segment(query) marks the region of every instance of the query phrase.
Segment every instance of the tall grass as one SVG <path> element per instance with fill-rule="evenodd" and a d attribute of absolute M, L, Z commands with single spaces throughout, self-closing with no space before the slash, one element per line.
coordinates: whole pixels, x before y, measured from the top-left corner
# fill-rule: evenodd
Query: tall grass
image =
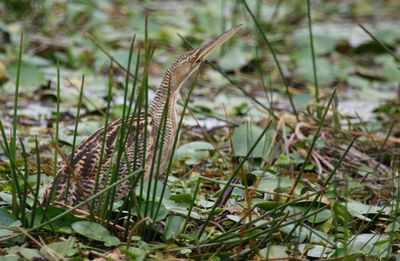
<path fill-rule="evenodd" d="M 18 59 L 17 71 L 14 98 L 13 120 L 12 123 L 12 137 L 10 143 L 8 152 L 10 161 L 16 162 L 17 149 L 16 145 L 17 139 L 17 124 L 18 106 L 18 102 L 21 71 L 22 58 L 23 46 L 23 33 L 21 33 L 20 40 Z M 16 172 L 17 172 L 16 167 L 18 166 L 11 164 L 12 173 L 11 177 L 12 183 L 12 191 L 13 205 L 12 207 L 14 215 L 19 216 L 20 212 L 19 206 L 21 205 L 24 200 L 20 190 L 20 187 Z M 19 202 L 16 202 L 18 198 Z M 6 143 L 6 140 L 3 141 Z M 24 212 L 24 210 L 21 211 Z"/>
<path fill-rule="evenodd" d="M 99 163 L 97 167 L 97 171 L 95 179 L 94 193 L 97 193 L 99 187 L 100 175 L 101 167 L 104 157 L 104 153 L 106 138 L 108 126 L 109 122 L 110 108 L 112 97 L 113 75 L 113 59 L 111 59 L 108 77 L 109 77 L 108 86 L 107 99 L 107 103 L 105 115 L 104 131 L 103 132 L 101 148 L 99 158 Z M 96 206 L 96 201 L 93 201 L 91 205 L 90 213 L 93 220 Z"/>
<path fill-rule="evenodd" d="M 78 182 L 74 179 L 77 177 L 75 177 L 73 172 L 75 168 L 74 163 L 74 157 L 76 145 L 76 140 L 78 132 L 78 128 L 80 117 L 80 111 L 82 106 L 83 94 L 85 78 L 86 77 L 82 76 L 81 84 L 78 101 L 76 114 L 74 131 L 71 154 L 69 163 L 71 167 L 69 172 L 68 170 L 68 177 L 67 181 L 66 188 L 67 193 L 65 193 L 65 204 L 67 204 L 70 195 L 69 192 L 71 184 L 71 176 L 74 178 L 73 182 Z M 58 146 L 58 144 L 55 145 Z"/>
<path fill-rule="evenodd" d="M 251 17 L 256 26 L 257 29 L 261 35 L 272 55 L 274 61 L 276 65 L 282 81 L 285 87 L 286 92 L 293 112 L 296 117 L 297 121 L 299 121 L 299 116 L 293 101 L 292 95 L 289 90 L 289 86 L 286 78 L 281 67 L 280 63 L 278 59 L 275 51 L 271 43 L 262 29 L 259 23 L 259 22 L 245 0 L 241 0 L 247 11 Z"/>
<path fill-rule="evenodd" d="M 101 47 L 103 52 L 111 59 L 109 70 L 108 88 L 100 157 L 93 195 L 55 217 L 45 218 L 37 226 L 35 220 L 37 210 L 41 208 L 44 214 L 48 208 L 43 209 L 39 202 L 39 193 L 42 171 L 39 141 L 35 137 L 36 167 L 36 187 L 31 187 L 28 182 L 28 177 L 33 174 L 30 168 L 23 139 L 20 139 L 21 156 L 23 160 L 23 167 L 17 164 L 17 127 L 19 82 L 22 59 L 22 34 L 19 52 L 11 139 L 8 143 L 6 132 L 0 120 L 0 129 L 4 142 L 0 144 L 10 161 L 12 192 L 13 202 L 12 207 L 14 215 L 19 218 L 26 229 L 25 233 L 29 233 L 44 227 L 84 206 L 89 206 L 89 220 L 115 225 L 120 224 L 122 217 L 128 248 L 131 243 L 131 236 L 135 233 L 141 234 L 146 241 L 154 240 L 157 233 L 157 219 L 162 207 L 173 165 L 173 156 L 178 144 L 179 134 L 186 111 L 190 110 L 189 103 L 196 81 L 190 86 L 188 95 L 181 104 L 182 110 L 166 171 L 160 172 L 162 153 L 153 153 L 150 166 L 146 166 L 149 157 L 147 147 L 153 144 L 147 144 L 149 134 L 147 126 L 149 122 L 148 101 L 149 86 L 148 81 L 150 67 L 155 48 L 149 43 L 146 17 L 144 51 L 137 50 L 135 66 L 132 68 L 135 51 L 135 36 L 131 42 L 127 67 L 118 62 Z M 354 145 L 356 138 L 352 139 L 341 156 L 335 163 L 334 168 L 325 178 L 319 189 L 311 189 L 309 194 L 295 196 L 295 191 L 302 179 L 317 143 L 336 95 L 335 88 L 317 119 L 318 126 L 308 146 L 306 154 L 289 192 L 275 194 L 284 200 L 269 210 L 261 211 L 258 217 L 252 217 L 252 213 L 260 206 L 251 201 L 255 193 L 266 193 L 255 186 L 233 184 L 235 180 L 243 170 L 244 165 L 250 162 L 254 167 L 253 152 L 272 125 L 273 121 L 269 122 L 235 167 L 229 174 L 227 181 L 222 181 L 200 176 L 195 183 L 183 226 L 183 231 L 192 231 L 191 221 L 199 227 L 192 234 L 186 233 L 182 245 L 194 251 L 191 257 L 200 259 L 223 252 L 232 254 L 231 259 L 248 259 L 264 247 L 274 244 L 274 234 L 284 227 L 291 226 L 291 230 L 279 239 L 282 244 L 298 244 L 292 240 L 298 228 L 307 231 L 323 240 L 327 247 L 338 249 L 337 242 L 320 234 L 316 229 L 308 225 L 304 221 L 333 206 L 321 204 L 324 193 L 331 192 L 330 186 L 345 158 Z M 99 178 L 103 160 L 107 129 L 110 123 L 110 115 L 114 76 L 113 69 L 114 64 L 125 71 L 123 107 L 121 123 L 110 167 L 104 182 Z M 215 226 L 213 222 L 225 194 L 231 188 L 237 188 L 244 191 L 244 198 L 249 201 L 240 219 L 222 233 L 212 237 L 207 237 L 207 227 Z M 196 208 L 197 197 L 201 190 L 203 182 L 221 185 L 221 190 L 214 198 L 214 202 L 201 221 L 195 220 L 190 216 Z M 293 112 L 299 121 L 299 115 L 294 105 L 288 85 L 273 47 L 259 23 L 260 13 L 253 14 L 245 0 L 241 1 L 254 22 L 259 33 L 271 52 L 285 87 Z M 168 123 L 168 117 L 170 93 L 163 109 L 161 121 L 155 137 L 154 151 L 161 151 L 168 144 L 164 144 Z M 215 65 L 210 64 L 213 68 L 221 73 L 232 85 L 237 87 L 243 94 L 269 113 L 275 119 L 280 119 L 272 106 L 267 106 L 250 94 L 237 82 Z M 319 90 L 313 39 L 310 1 L 307 0 L 307 11 L 315 87 L 315 102 L 319 104 Z M 53 170 L 55 174 L 58 155 L 60 108 L 60 67 L 57 62 L 57 95 L 55 149 Z M 75 121 L 71 158 L 72 168 L 83 96 L 84 76 L 82 79 Z M 114 210 L 115 202 L 116 188 L 128 181 L 132 189 L 124 200 L 123 207 Z M 144 141 L 142 154 L 137 150 L 130 156 L 127 146 L 130 135 L 134 137 L 134 147 L 139 148 L 140 138 Z M 307 205 L 302 213 L 291 213 L 286 210 L 306 201 Z M 128 174 L 124 177 L 119 176 L 122 162 L 127 165 Z M 261 66 L 258 62 L 258 70 L 263 88 L 267 91 Z M 160 176 L 164 176 L 161 193 L 157 194 Z M 30 212 L 27 199 L 31 195 L 34 199 Z M 281 124 L 283 136 L 286 136 L 286 123 Z M 273 162 L 267 160 L 260 165 L 266 168 Z M 0 240 L 5 241 L 22 233 L 16 233 Z M 399 210 L 399 192 L 394 212 Z M 372 221 L 361 227 L 360 231 L 372 225 Z M 269 158 L 272 153 L 272 146 L 265 153 Z M 394 121 L 386 138 L 389 137 L 395 125 Z M 216 249 L 213 254 L 207 253 L 211 249 Z M 70 172 L 68 186 L 72 177 Z M 380 149 L 383 150 L 387 139 Z M 141 60 L 144 64 L 141 70 Z"/>
<path fill-rule="evenodd" d="M 317 108 L 318 108 L 319 98 L 319 88 L 317 71 L 316 64 L 316 60 L 314 48 L 314 44 L 312 28 L 311 9 L 311 7 L 310 0 L 307 0 L 307 15 L 308 21 L 309 37 L 310 41 L 311 57 L 313 67 L 314 87 L 315 103 L 317 104 Z"/>

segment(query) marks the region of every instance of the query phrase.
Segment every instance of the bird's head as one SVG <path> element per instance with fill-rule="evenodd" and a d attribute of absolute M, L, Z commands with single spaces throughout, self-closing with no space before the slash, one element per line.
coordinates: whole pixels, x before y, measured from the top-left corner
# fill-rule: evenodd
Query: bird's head
<path fill-rule="evenodd" d="M 241 25 L 239 25 L 234 27 L 210 41 L 204 44 L 200 47 L 189 51 L 177 58 L 167 71 L 167 74 L 169 74 L 169 85 L 173 88 L 173 92 L 176 93 L 185 82 L 198 70 L 200 66 L 213 51 L 223 44 L 233 36 L 236 32 L 240 30 Z"/>

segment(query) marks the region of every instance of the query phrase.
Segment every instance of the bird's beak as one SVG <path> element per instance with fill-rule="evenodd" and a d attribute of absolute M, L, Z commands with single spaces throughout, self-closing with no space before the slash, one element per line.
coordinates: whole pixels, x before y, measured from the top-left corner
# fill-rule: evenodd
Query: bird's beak
<path fill-rule="evenodd" d="M 203 45 L 199 48 L 198 49 L 196 56 L 196 62 L 200 60 L 203 61 L 211 54 L 211 52 L 219 47 L 232 37 L 233 35 L 241 29 L 242 25 L 238 25 L 220 35 L 216 38 L 210 41 Z"/>

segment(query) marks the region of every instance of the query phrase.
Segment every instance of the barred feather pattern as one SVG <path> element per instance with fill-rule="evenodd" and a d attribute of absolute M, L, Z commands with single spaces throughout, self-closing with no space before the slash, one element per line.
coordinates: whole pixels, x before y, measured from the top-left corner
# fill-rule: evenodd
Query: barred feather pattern
<path fill-rule="evenodd" d="M 121 179 L 130 173 L 143 168 L 145 177 L 149 176 L 155 152 L 156 154 L 152 177 L 157 171 L 161 177 L 168 165 L 170 159 L 177 126 L 176 95 L 180 87 L 192 74 L 196 68 L 184 79 L 178 79 L 173 74 L 174 67 L 196 51 L 195 49 L 179 57 L 166 71 L 162 82 L 156 93 L 154 98 L 149 107 L 146 126 L 143 112 L 140 116 L 138 129 L 137 126 L 137 118 L 131 116 L 127 123 L 132 124 L 127 138 L 126 147 L 128 162 L 126 162 L 126 157 L 122 156 L 119 165 L 117 178 Z M 108 125 L 106 131 L 103 156 L 101 164 L 100 158 L 105 128 L 100 129 L 81 143 L 69 159 L 70 163 L 61 160 L 58 164 L 57 175 L 54 180 L 56 202 L 65 202 L 69 205 L 74 206 L 94 194 L 97 172 L 99 175 L 98 192 L 110 183 L 111 169 L 116 163 L 116 146 L 123 120 L 116 120 Z M 129 180 L 118 185 L 116 192 L 116 200 L 125 197 L 133 189 Z M 155 146 L 156 139 L 161 123 L 164 111 L 167 106 L 168 111 L 164 137 Z M 45 191 L 44 202 L 49 202 L 52 183 Z M 144 151 L 144 139 L 146 139 L 146 152 L 145 165 L 142 164 Z M 160 166 L 157 165 L 159 156 L 161 157 Z M 133 159 L 136 152 L 136 164 Z M 147 128 L 147 134 L 145 138 L 145 128 Z M 137 147 L 134 146 L 138 137 Z M 72 167 L 73 173 L 70 174 Z M 163 143 L 161 152 L 161 143 Z"/>

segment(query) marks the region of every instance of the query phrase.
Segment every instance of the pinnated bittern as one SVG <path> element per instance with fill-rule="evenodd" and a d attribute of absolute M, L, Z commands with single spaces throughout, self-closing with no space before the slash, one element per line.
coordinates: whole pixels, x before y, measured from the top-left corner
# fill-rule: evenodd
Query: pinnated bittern
<path fill-rule="evenodd" d="M 177 114 L 176 109 L 177 95 L 180 89 L 191 77 L 210 54 L 214 50 L 228 40 L 240 29 L 240 25 L 229 30 L 198 48 L 189 51 L 177 58 L 167 70 L 152 102 L 150 103 L 146 122 L 143 113 L 140 120 L 139 129 L 137 129 L 137 120 L 128 121 L 132 124 L 128 136 L 126 146 L 127 155 L 131 158 L 126 162 L 125 157 L 121 158 L 118 171 L 118 179 L 125 177 L 128 173 L 128 167 L 133 167 L 133 156 L 136 152 L 137 159 L 142 159 L 144 151 L 144 139 L 146 139 L 146 149 L 145 166 L 142 166 L 141 160 L 135 163 L 136 169 L 143 169 L 145 177 L 149 176 L 154 154 L 161 155 L 159 173 L 163 173 L 166 169 L 170 158 L 177 127 Z M 81 143 L 71 155 L 68 160 L 61 160 L 58 164 L 57 176 L 54 181 L 55 199 L 70 205 L 75 205 L 93 195 L 97 172 L 100 176 L 98 186 L 99 190 L 105 187 L 110 167 L 114 165 L 113 151 L 117 148 L 116 142 L 123 120 L 116 120 L 107 126 L 105 139 L 103 143 L 104 128 L 99 130 Z M 166 116 L 165 136 L 163 135 L 163 146 L 154 146 L 165 107 L 169 109 Z M 120 199 L 127 195 L 132 188 L 130 181 L 120 183 L 116 190 L 116 199 Z M 50 199 L 51 184 L 45 194 L 45 202 Z M 103 158 L 100 165 L 101 148 L 104 142 Z M 135 142 L 135 135 L 139 135 L 138 142 Z M 145 128 L 147 128 L 147 135 L 145 136 Z"/>

